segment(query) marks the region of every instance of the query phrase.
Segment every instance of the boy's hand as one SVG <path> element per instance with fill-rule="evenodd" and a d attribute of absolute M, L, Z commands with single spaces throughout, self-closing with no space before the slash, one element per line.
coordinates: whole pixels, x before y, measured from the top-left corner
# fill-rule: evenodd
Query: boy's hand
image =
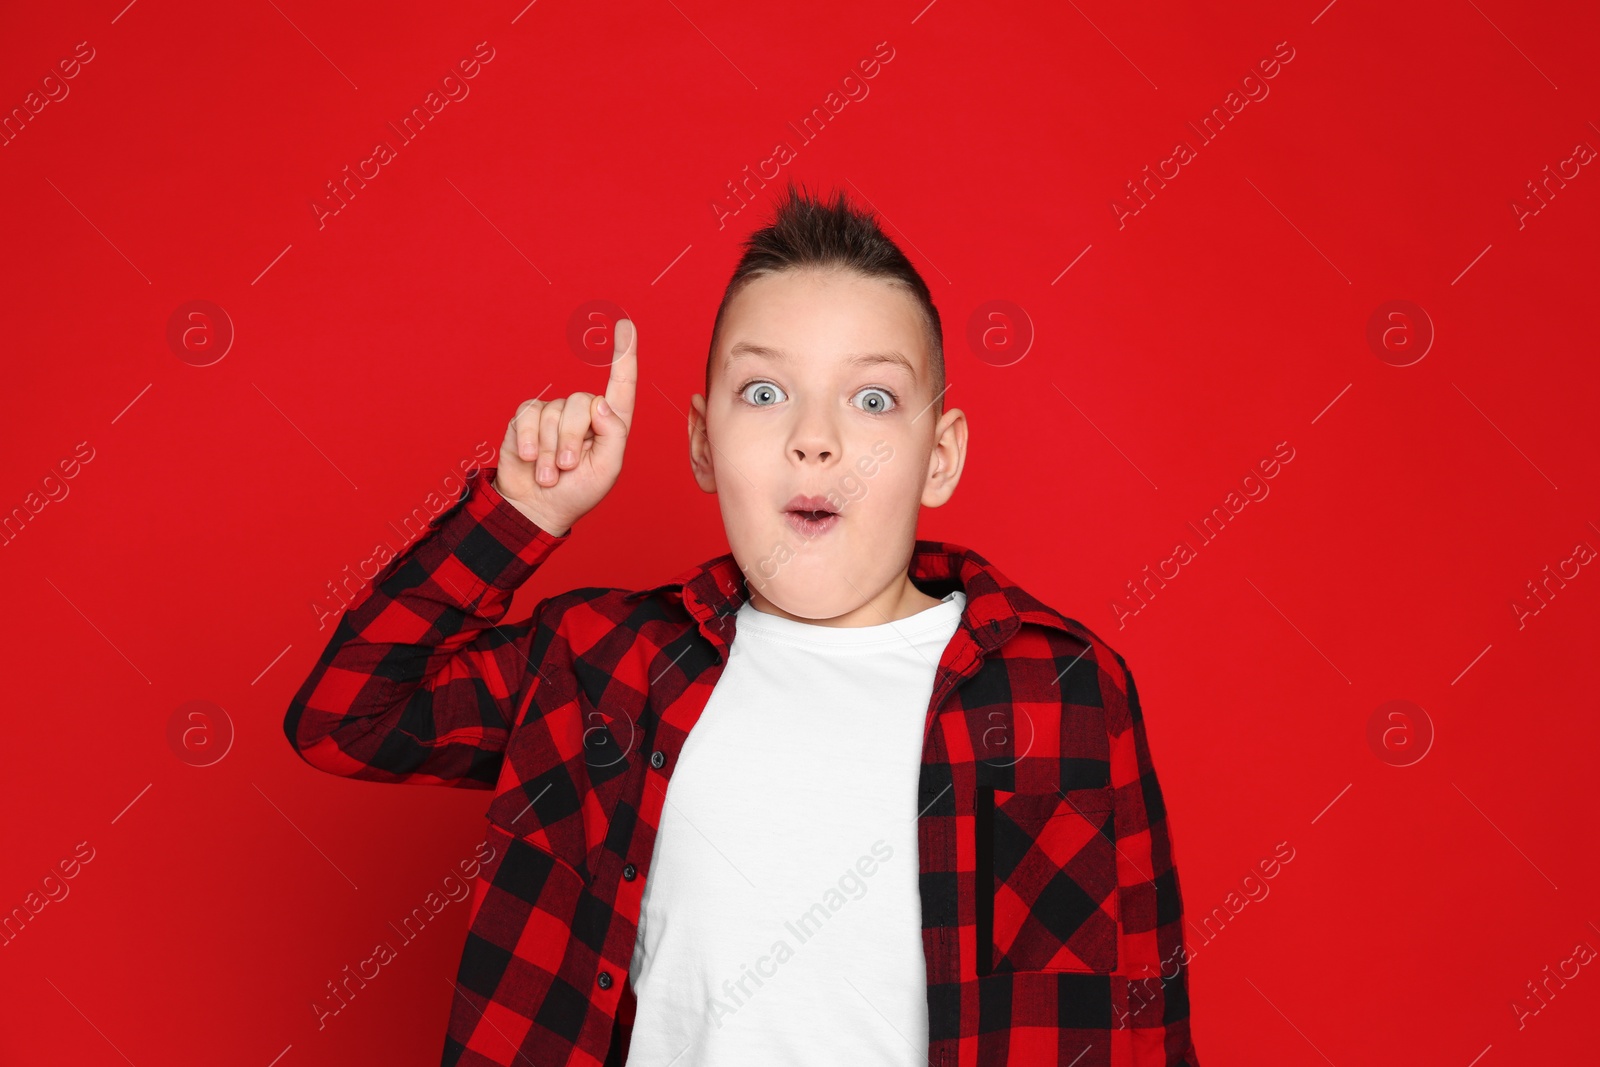
<path fill-rule="evenodd" d="M 492 487 L 541 529 L 559 536 L 599 503 L 619 478 L 626 439 L 631 426 L 636 394 L 637 366 L 637 331 L 630 319 L 619 319 L 614 328 L 614 353 L 604 396 L 581 391 L 552 401 L 524 400 L 508 425 Z"/>

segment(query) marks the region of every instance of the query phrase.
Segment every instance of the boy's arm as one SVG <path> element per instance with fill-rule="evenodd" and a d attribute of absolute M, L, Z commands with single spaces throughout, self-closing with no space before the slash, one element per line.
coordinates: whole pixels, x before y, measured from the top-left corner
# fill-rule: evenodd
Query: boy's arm
<path fill-rule="evenodd" d="M 1116 792 L 1115 827 L 1121 906 L 1119 967 L 1128 977 L 1128 1004 L 1117 1026 L 1131 1030 L 1134 1067 L 1200 1067 L 1191 1039 L 1187 949 L 1184 940 L 1184 916 L 1174 851 L 1162 793 L 1151 759 L 1143 715 L 1132 673 L 1119 654 L 1126 688 L 1106 702 L 1111 733 L 1111 783 Z"/>
<path fill-rule="evenodd" d="M 495 467 L 469 472 L 465 496 L 433 522 L 421 538 L 382 569 L 362 597 L 344 612 L 314 668 L 292 700 L 283 724 L 290 743 L 307 763 L 330 773 L 358 779 L 490 789 L 495 785 L 519 699 L 539 683 L 536 651 L 549 646 L 549 633 L 541 618 L 547 597 L 527 620 L 497 627 L 517 589 L 572 533 L 552 534 L 535 524 L 494 489 Z"/>

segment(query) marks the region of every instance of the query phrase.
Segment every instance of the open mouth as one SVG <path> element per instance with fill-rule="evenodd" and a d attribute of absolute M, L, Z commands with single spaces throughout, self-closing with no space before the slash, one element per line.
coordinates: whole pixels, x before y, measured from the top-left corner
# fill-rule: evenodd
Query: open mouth
<path fill-rule="evenodd" d="M 811 496 L 797 495 L 787 503 L 784 514 L 791 527 L 804 536 L 811 537 L 823 533 L 837 525 L 841 516 L 825 498 Z"/>

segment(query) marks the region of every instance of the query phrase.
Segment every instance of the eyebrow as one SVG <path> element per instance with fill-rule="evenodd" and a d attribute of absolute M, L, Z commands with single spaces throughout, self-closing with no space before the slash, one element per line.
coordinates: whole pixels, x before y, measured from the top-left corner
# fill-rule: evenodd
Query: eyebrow
<path fill-rule="evenodd" d="M 888 350 L 881 352 L 871 352 L 854 355 L 846 359 L 846 363 L 856 366 L 895 365 L 902 366 L 915 381 L 917 376 L 914 366 L 908 358 L 897 351 Z M 782 362 L 788 359 L 787 351 L 741 340 L 732 346 L 725 367 L 730 367 L 741 358 L 753 357 L 769 359 L 775 362 Z"/>

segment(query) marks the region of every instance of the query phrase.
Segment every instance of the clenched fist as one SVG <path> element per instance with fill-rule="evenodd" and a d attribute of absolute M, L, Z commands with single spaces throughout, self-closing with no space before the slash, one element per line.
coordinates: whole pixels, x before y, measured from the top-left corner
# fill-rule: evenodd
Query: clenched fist
<path fill-rule="evenodd" d="M 631 320 L 619 318 L 614 328 L 614 352 L 604 395 L 580 392 L 549 401 L 525 400 L 508 424 L 493 485 L 496 491 L 544 531 L 560 536 L 601 501 L 618 479 L 635 405 L 637 373 L 637 332 Z"/>

